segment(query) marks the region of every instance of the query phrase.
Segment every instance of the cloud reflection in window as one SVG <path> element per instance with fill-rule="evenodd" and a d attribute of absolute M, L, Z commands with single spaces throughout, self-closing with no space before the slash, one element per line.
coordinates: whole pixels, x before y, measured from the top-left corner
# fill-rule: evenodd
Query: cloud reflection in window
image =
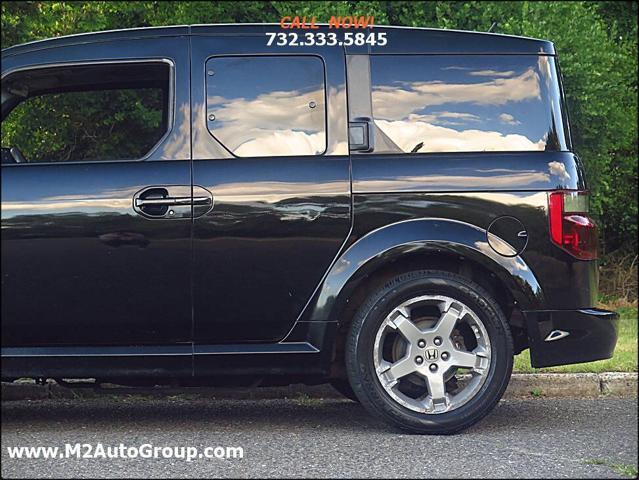
<path fill-rule="evenodd" d="M 546 94 L 549 69 L 534 56 L 436 56 L 430 57 L 409 55 L 400 57 L 382 56 L 371 58 L 372 102 L 375 124 L 404 152 L 542 151 L 547 148 L 548 132 L 552 130 L 552 110 Z"/>
<path fill-rule="evenodd" d="M 228 149 L 237 156 L 247 157 L 299 155 L 320 155 L 326 150 L 324 68 L 320 58 L 309 57 L 231 57 L 213 58 L 207 62 L 207 71 L 215 73 L 207 77 L 207 115 L 214 115 L 214 121 L 209 118 L 208 126 L 211 133 Z"/>

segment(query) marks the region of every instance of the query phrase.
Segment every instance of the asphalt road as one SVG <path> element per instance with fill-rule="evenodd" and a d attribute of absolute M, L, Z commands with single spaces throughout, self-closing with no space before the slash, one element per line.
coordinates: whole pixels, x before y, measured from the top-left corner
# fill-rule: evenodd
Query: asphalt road
<path fill-rule="evenodd" d="M 345 400 L 298 399 L 294 400 L 213 400 L 180 396 L 157 399 L 107 396 L 98 399 L 7 402 L 2 403 L 2 477 L 52 478 L 57 477 L 287 477 L 294 476 L 317 477 L 503 477 L 507 478 L 624 477 L 622 470 L 631 475 L 637 464 L 637 399 L 611 399 L 579 400 L 538 399 L 502 401 L 491 415 L 466 432 L 453 436 L 420 436 L 398 433 L 367 414 L 358 404 Z M 147 443 L 157 446 L 241 446 L 245 453 L 243 459 L 196 459 L 190 462 L 178 459 L 10 459 L 6 447 L 27 446 L 57 446 L 66 443 L 82 443 L 135 446 Z"/>

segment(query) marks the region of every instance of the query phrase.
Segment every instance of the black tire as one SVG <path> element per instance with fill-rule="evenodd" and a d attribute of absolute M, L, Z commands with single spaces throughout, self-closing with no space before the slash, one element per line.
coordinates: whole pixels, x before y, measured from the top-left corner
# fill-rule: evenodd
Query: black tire
<path fill-rule="evenodd" d="M 348 380 L 339 378 L 340 379 L 331 379 L 330 383 L 332 387 L 345 397 L 351 400 L 359 403 L 359 400 L 355 394 Z"/>
<path fill-rule="evenodd" d="M 428 434 L 453 434 L 469 427 L 484 417 L 495 407 L 508 385 L 513 366 L 513 343 L 508 324 L 499 306 L 486 290 L 465 277 L 444 271 L 423 270 L 406 273 L 393 278 L 382 287 L 371 293 L 354 317 L 346 343 L 346 366 L 350 383 L 359 400 L 370 413 L 401 429 L 415 433 Z M 444 295 L 462 302 L 474 311 L 486 328 L 492 349 L 489 369 L 484 383 L 471 400 L 455 409 L 443 413 L 433 414 L 421 413 L 402 406 L 387 393 L 377 377 L 372 354 L 376 334 L 382 322 L 393 309 L 407 299 L 423 294 Z"/>

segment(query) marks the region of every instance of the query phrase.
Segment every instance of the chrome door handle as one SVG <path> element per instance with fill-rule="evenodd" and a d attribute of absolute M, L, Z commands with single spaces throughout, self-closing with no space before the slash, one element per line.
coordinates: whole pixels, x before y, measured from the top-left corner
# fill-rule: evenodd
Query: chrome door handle
<path fill-rule="evenodd" d="M 202 197 L 176 197 L 154 198 L 145 199 L 143 198 L 135 198 L 135 204 L 137 207 L 154 206 L 166 206 L 189 205 L 207 205 L 211 203 L 212 199 L 208 197 L 200 196 Z"/>
<path fill-rule="evenodd" d="M 213 207 L 213 196 L 206 188 L 196 185 L 158 185 L 145 187 L 134 195 L 132 201 L 134 211 L 144 217 L 151 219 L 179 219 L 196 218 L 209 212 Z"/>
<path fill-rule="evenodd" d="M 192 204 L 195 205 L 211 205 L 212 203 L 212 197 L 206 196 L 194 196 L 192 199 Z"/>
<path fill-rule="evenodd" d="M 163 198 L 148 198 L 150 199 L 136 198 L 135 203 L 136 207 L 156 206 L 187 205 L 191 204 L 191 197 L 167 197 Z"/>

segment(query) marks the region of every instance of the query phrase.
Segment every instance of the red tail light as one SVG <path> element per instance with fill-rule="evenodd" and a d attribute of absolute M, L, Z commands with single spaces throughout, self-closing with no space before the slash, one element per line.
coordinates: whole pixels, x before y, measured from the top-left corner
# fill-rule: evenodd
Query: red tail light
<path fill-rule="evenodd" d="M 549 194 L 549 221 L 551 238 L 553 242 L 575 257 L 582 260 L 595 260 L 598 255 L 598 237 L 596 224 L 589 218 L 588 194 L 584 192 L 557 191 Z"/>

